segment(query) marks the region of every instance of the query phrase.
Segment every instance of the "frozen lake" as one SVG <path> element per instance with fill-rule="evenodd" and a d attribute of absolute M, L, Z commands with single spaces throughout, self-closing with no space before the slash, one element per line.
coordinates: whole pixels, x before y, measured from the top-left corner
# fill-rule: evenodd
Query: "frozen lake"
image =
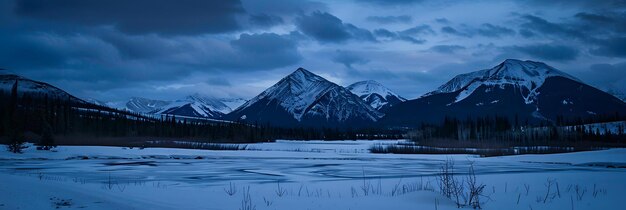
<path fill-rule="evenodd" d="M 242 209 L 244 189 L 249 187 L 250 200 L 255 209 L 395 209 L 456 209 L 455 203 L 439 194 L 436 176 L 445 159 L 453 159 L 459 178 L 465 178 L 470 165 L 474 166 L 480 182 L 486 185 L 483 209 L 606 209 L 614 209 L 626 191 L 626 149 L 544 155 L 528 155 L 484 158 L 468 155 L 414 155 L 370 154 L 367 149 L 374 144 L 391 144 L 397 141 L 278 141 L 273 143 L 249 144 L 246 151 L 217 151 L 157 148 L 135 149 L 115 147 L 64 146 L 57 148 L 55 152 L 27 149 L 24 154 L 12 154 L 5 151 L 0 152 L 0 209 L 84 208 L 89 209 Z M 555 187 L 547 188 L 548 179 L 559 183 L 558 195 Z M 397 187 L 407 189 L 398 194 Z M 66 207 L 63 202 L 71 199 Z"/>

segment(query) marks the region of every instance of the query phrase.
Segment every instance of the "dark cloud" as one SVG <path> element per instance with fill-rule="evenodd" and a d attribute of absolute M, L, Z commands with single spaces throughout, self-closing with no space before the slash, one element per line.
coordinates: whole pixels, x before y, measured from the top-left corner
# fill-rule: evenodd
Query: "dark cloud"
<path fill-rule="evenodd" d="M 505 50 L 510 50 L 519 52 L 539 59 L 551 61 L 568 61 L 573 60 L 577 58 L 579 54 L 579 50 L 573 47 L 562 45 L 535 44 L 533 45 L 517 46 L 505 47 Z"/>
<path fill-rule="evenodd" d="M 409 42 L 413 44 L 422 44 L 426 42 L 426 40 L 417 38 L 397 32 L 392 32 L 388 30 L 384 29 L 375 29 L 374 34 L 378 37 L 383 38 L 387 40 L 397 40 Z"/>
<path fill-rule="evenodd" d="M 255 0 L 242 0 L 243 6 L 248 13 L 255 14 L 270 14 L 284 17 L 291 16 L 308 13 L 316 11 L 328 11 L 327 5 L 321 2 L 305 0 L 261 0 L 263 1 Z"/>
<path fill-rule="evenodd" d="M 567 37 L 569 38 L 586 39 L 585 35 L 579 31 L 568 27 L 563 24 L 559 24 L 548 21 L 540 17 L 531 15 L 523 15 L 522 17 L 526 22 L 520 26 L 524 29 L 534 31 L 540 34 L 551 36 L 556 36 L 560 38 Z"/>
<path fill-rule="evenodd" d="M 526 38 L 529 38 L 535 36 L 535 35 L 532 31 L 525 29 L 520 29 L 519 32 L 519 34 Z"/>
<path fill-rule="evenodd" d="M 182 50 L 174 45 L 169 45 L 161 38 L 155 35 L 127 35 L 113 31 L 103 31 L 96 35 L 100 39 L 115 47 L 122 58 L 130 60 L 141 59 L 151 59 L 170 54 L 177 53 Z"/>
<path fill-rule="evenodd" d="M 397 34 L 386 29 L 377 29 L 375 30 L 374 31 L 374 35 L 379 36 L 377 37 L 382 37 L 386 38 L 395 39 L 397 36 Z"/>
<path fill-rule="evenodd" d="M 371 16 L 367 17 L 367 20 L 373 22 L 379 23 L 381 24 L 400 23 L 409 23 L 412 21 L 412 17 L 408 15 L 402 15 L 398 16 Z"/>
<path fill-rule="evenodd" d="M 54 1 L 40 0 L 21 0 L 16 3 L 15 12 L 20 16 L 35 18 L 44 21 L 55 21 L 90 26 L 111 25 L 124 32 L 134 34 L 155 33 L 171 35 L 185 35 L 209 33 L 220 33 L 233 31 L 241 29 L 236 17 L 245 12 L 240 2 L 235 0 L 222 0 L 214 1 L 192 0 L 173 1 L 165 0 L 140 0 L 132 1 L 120 0 L 98 1 L 74 0 L 58 0 Z"/>
<path fill-rule="evenodd" d="M 616 37 L 600 40 L 597 43 L 598 47 L 591 50 L 590 52 L 595 55 L 610 57 L 620 57 L 625 58 L 626 56 L 626 36 L 622 36 L 620 37 Z"/>
<path fill-rule="evenodd" d="M 419 25 L 402 31 L 394 32 L 390 31 L 386 29 L 378 29 L 374 30 L 374 34 L 378 37 L 384 38 L 390 40 L 397 40 L 409 42 L 413 44 L 422 44 L 426 42 L 426 40 L 416 37 L 419 35 L 430 35 L 435 34 L 431 27 L 427 25 Z"/>
<path fill-rule="evenodd" d="M 369 62 L 369 60 L 364 58 L 355 52 L 352 51 L 336 50 L 335 54 L 333 55 L 332 60 L 333 62 L 343 64 L 346 68 L 353 69 L 352 65 L 355 64 L 365 64 Z"/>
<path fill-rule="evenodd" d="M 583 71 L 579 72 L 575 72 L 575 76 L 579 77 L 584 81 L 595 86 L 605 90 L 619 90 L 621 91 L 626 90 L 626 71 L 623 70 L 626 69 L 626 62 L 622 62 L 620 63 L 610 64 L 606 63 L 594 64 L 590 66 L 588 70 Z"/>
<path fill-rule="evenodd" d="M 593 30 L 597 31 L 601 33 L 611 33 L 616 32 L 621 33 L 626 32 L 626 12 L 604 12 L 600 14 L 598 13 L 591 13 L 581 12 L 583 13 L 578 13 L 574 16 L 581 21 L 580 27 L 586 30 Z"/>
<path fill-rule="evenodd" d="M 426 42 L 426 40 L 422 39 L 418 39 L 413 37 L 404 35 L 401 35 L 397 38 L 400 40 L 410 42 L 414 44 L 422 44 Z"/>
<path fill-rule="evenodd" d="M 435 20 L 435 21 L 442 24 L 447 24 L 451 22 L 447 19 L 445 18 L 438 18 L 436 19 Z"/>
<path fill-rule="evenodd" d="M 373 4 L 381 6 L 392 6 L 403 5 L 412 4 L 416 3 L 423 2 L 423 0 L 357 0 L 357 1 L 365 3 Z"/>
<path fill-rule="evenodd" d="M 515 35 L 515 31 L 511 29 L 505 27 L 494 25 L 487 23 L 486 24 L 482 24 L 480 28 L 478 28 L 477 32 L 478 34 L 483 36 L 488 37 L 498 38 L 504 36 Z"/>
<path fill-rule="evenodd" d="M 0 62 L 6 69 L 25 69 L 49 67 L 57 67 L 63 65 L 64 61 L 63 57 L 59 52 L 59 50 L 48 47 L 48 44 L 36 37 L 20 36 L 9 36 L 0 34 L 0 58 Z"/>
<path fill-rule="evenodd" d="M 575 17 L 580 18 L 580 19 L 592 22 L 607 23 L 608 23 L 615 21 L 611 18 L 607 16 L 599 14 L 594 14 L 582 12 L 576 14 Z"/>
<path fill-rule="evenodd" d="M 431 47 L 430 50 L 433 51 L 440 53 L 447 54 L 453 54 L 460 50 L 462 50 L 466 49 L 465 47 L 458 45 L 438 45 Z"/>
<path fill-rule="evenodd" d="M 295 42 L 287 38 L 274 33 L 265 33 L 261 34 L 242 34 L 239 39 L 231 41 L 231 45 L 239 51 L 236 53 L 240 55 L 239 60 L 229 61 L 236 67 L 256 69 L 271 69 L 295 64 L 302 59 Z"/>
<path fill-rule="evenodd" d="M 405 35 L 412 35 L 431 34 L 435 34 L 435 33 L 429 25 L 423 24 L 424 25 L 420 25 L 398 32 Z"/>
<path fill-rule="evenodd" d="M 472 37 L 472 35 L 471 34 L 459 31 L 454 28 L 449 26 L 446 26 L 441 28 L 441 32 L 447 34 L 463 37 Z"/>
<path fill-rule="evenodd" d="M 552 0 L 548 1 L 542 0 L 524 0 L 520 1 L 515 1 L 524 6 L 529 6 L 527 5 L 544 7 L 563 8 L 570 8 L 601 9 L 607 9 L 622 8 L 626 7 L 626 1 L 622 0 L 602 0 L 598 1 L 580 0 Z"/>
<path fill-rule="evenodd" d="M 258 14 L 256 15 L 250 15 L 249 20 L 250 24 L 254 27 L 265 28 L 269 28 L 274 26 L 279 25 L 284 23 L 283 19 L 279 16 L 264 14 Z"/>
<path fill-rule="evenodd" d="M 351 24 L 345 23 L 340 19 L 328 13 L 327 12 L 319 12 L 314 12 L 309 15 L 303 15 L 297 18 L 296 19 L 296 24 L 299 30 L 303 32 L 304 34 L 324 43 L 337 43 L 344 42 L 351 39 L 376 42 L 376 40 L 370 31 L 355 26 Z"/>

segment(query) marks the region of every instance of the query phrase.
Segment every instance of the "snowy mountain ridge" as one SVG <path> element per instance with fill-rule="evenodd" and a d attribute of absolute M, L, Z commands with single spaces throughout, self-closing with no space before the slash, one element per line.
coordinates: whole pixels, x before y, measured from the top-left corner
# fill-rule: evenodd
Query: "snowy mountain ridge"
<path fill-rule="evenodd" d="M 74 100 L 78 102 L 84 103 L 85 101 L 74 96 L 61 89 L 47 83 L 33 80 L 20 76 L 13 74 L 0 74 L 0 90 L 6 91 L 10 91 L 17 80 L 18 82 L 18 92 L 23 93 L 25 92 L 30 93 L 35 93 L 46 94 L 51 97 Z"/>
<path fill-rule="evenodd" d="M 183 117 L 210 118 L 217 119 L 230 112 L 245 102 L 245 99 L 239 98 L 216 98 L 196 93 L 174 101 L 166 100 L 151 99 L 142 97 L 132 97 L 126 101 L 106 102 L 90 98 L 84 99 L 87 101 L 94 104 L 110 107 L 115 109 L 135 112 L 144 114 L 155 115 L 177 115 Z"/>
<path fill-rule="evenodd" d="M 502 87 L 505 85 L 512 85 L 518 88 L 522 94 L 526 103 L 529 104 L 533 102 L 538 94 L 537 89 L 541 87 L 547 78 L 554 77 L 562 77 L 580 82 L 580 80 L 541 62 L 529 61 L 524 61 L 513 59 L 508 59 L 500 64 L 490 69 L 481 70 L 459 75 L 455 77 L 448 82 L 441 86 L 436 90 L 426 94 L 421 97 L 442 93 L 448 93 L 462 90 L 457 97 L 455 102 L 461 101 L 469 96 L 479 87 L 483 85 L 494 87 Z"/>
<path fill-rule="evenodd" d="M 380 110 L 385 109 L 395 104 L 406 101 L 406 99 L 400 96 L 378 82 L 373 80 L 367 80 L 354 83 L 346 87 L 346 88 L 359 97 L 375 109 Z"/>
<path fill-rule="evenodd" d="M 292 118 L 295 122 L 310 122 L 314 121 L 335 122 L 344 122 L 357 119 L 367 122 L 375 122 L 383 115 L 345 88 L 329 81 L 322 77 L 308 71 L 302 68 L 298 69 L 261 93 L 232 112 L 231 118 L 235 118 L 243 120 L 261 120 L 266 121 L 273 116 L 279 115 L 285 117 L 284 121 L 279 123 L 284 123 Z M 254 119 L 248 119 L 254 114 Z"/>

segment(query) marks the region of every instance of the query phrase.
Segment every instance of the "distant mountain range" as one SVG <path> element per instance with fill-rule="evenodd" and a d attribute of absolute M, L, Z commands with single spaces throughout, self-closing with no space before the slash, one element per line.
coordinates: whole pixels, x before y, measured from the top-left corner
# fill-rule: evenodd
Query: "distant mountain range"
<path fill-rule="evenodd" d="M 226 114 L 231 112 L 235 108 L 246 102 L 245 99 L 237 98 L 215 98 L 198 94 L 193 94 L 181 99 L 172 101 L 164 100 L 151 99 L 139 97 L 131 97 L 128 101 L 116 102 L 104 102 L 92 99 L 86 99 L 86 101 L 93 103 L 118 109 L 151 115 L 167 115 L 185 117 L 201 118 L 220 119 Z"/>
<path fill-rule="evenodd" d="M 332 82 L 303 68 L 299 68 L 250 100 L 235 98 L 216 98 L 194 94 L 175 101 L 159 100 L 136 97 L 124 102 L 104 102 L 93 99 L 79 99 L 54 86 L 15 75 L 0 75 L 0 89 L 9 90 L 17 79 L 21 92 L 42 93 L 61 98 L 67 98 L 83 103 L 90 103 L 148 115 L 163 115 L 269 124 L 285 127 L 317 127 L 340 128 L 373 126 L 378 127 L 412 127 L 427 123 L 439 123 L 448 117 L 462 120 L 470 118 L 500 116 L 523 123 L 534 123 L 567 119 L 585 119 L 601 116 L 626 114 L 626 103 L 612 95 L 585 84 L 581 80 L 540 62 L 508 59 L 493 68 L 457 75 L 437 89 L 412 100 L 405 99 L 374 80 L 362 81 L 343 87 Z"/>

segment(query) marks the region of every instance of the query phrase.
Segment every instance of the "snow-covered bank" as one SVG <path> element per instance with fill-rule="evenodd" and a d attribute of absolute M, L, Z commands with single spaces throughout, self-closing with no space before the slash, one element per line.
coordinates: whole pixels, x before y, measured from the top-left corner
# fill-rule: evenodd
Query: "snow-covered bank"
<path fill-rule="evenodd" d="M 454 202 L 437 193 L 436 175 L 442 162 L 447 159 L 455 159 L 459 178 L 464 178 L 470 163 L 475 166 L 479 182 L 486 184 L 484 209 L 573 209 L 608 209 L 614 209 L 621 204 L 621 197 L 626 191 L 626 169 L 592 163 L 609 163 L 614 166 L 626 164 L 626 149 L 621 149 L 546 155 L 528 155 L 484 158 L 468 155 L 410 155 L 372 154 L 364 152 L 371 144 L 392 143 L 396 141 L 347 141 L 325 142 L 281 141 L 274 143 L 249 145 L 257 149 L 250 151 L 218 151 L 156 148 L 136 149 L 109 147 L 68 146 L 56 148 L 56 152 L 27 149 L 24 154 L 14 154 L 0 150 L 0 209 L 52 209 L 57 208 L 116 209 L 241 209 L 245 188 L 249 187 L 250 203 L 259 209 L 456 209 Z M 556 185 L 551 185 L 550 193 L 545 185 L 549 182 L 558 183 L 558 195 Z M 229 193 L 231 184 L 235 190 L 232 197 Z"/>

